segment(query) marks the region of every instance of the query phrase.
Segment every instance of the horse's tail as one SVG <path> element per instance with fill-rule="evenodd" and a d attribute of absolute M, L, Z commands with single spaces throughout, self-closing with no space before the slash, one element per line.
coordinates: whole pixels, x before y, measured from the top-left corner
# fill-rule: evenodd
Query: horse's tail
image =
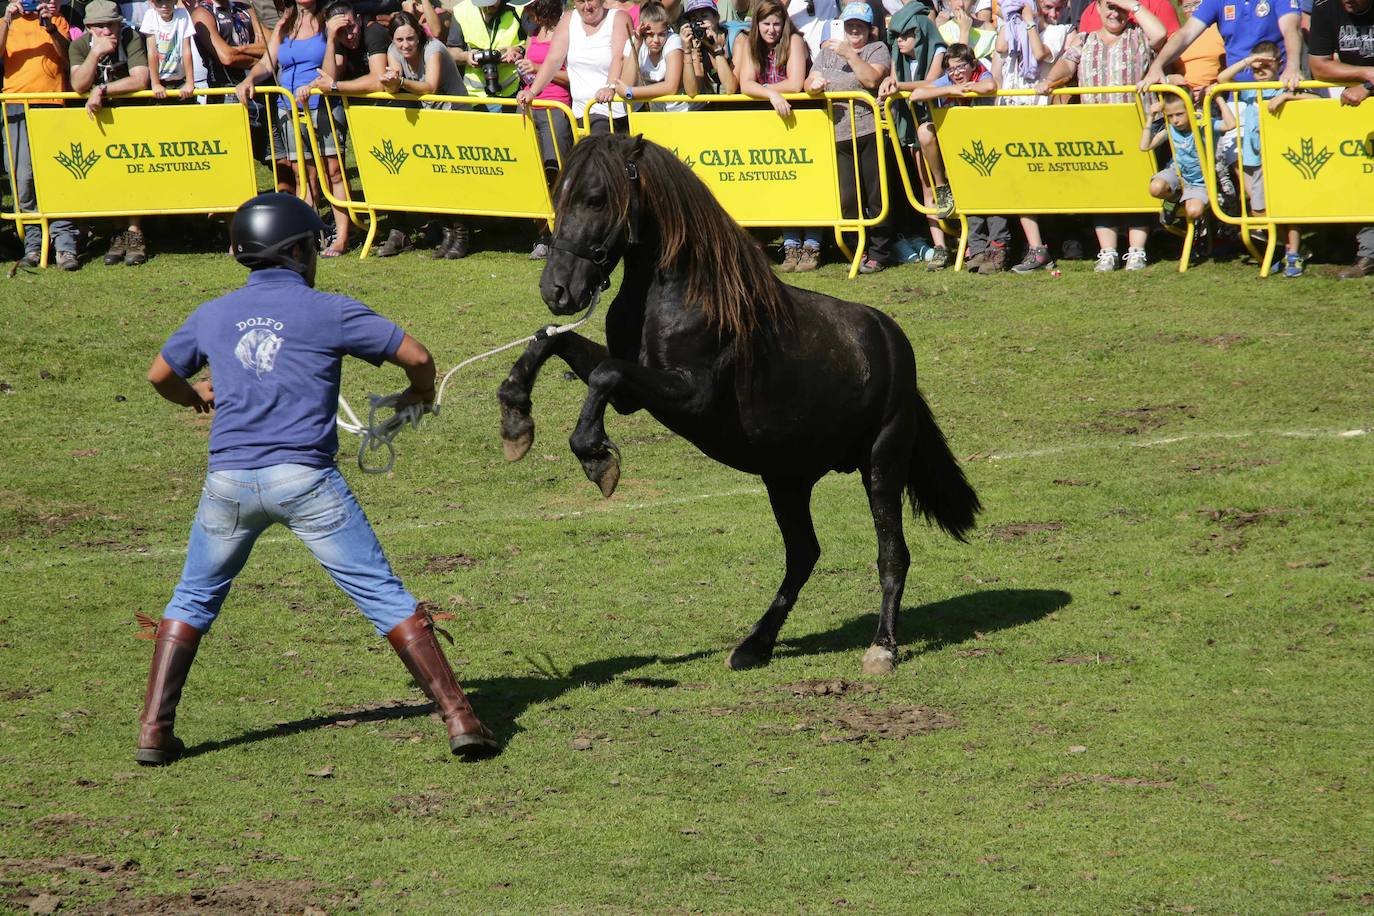
<path fill-rule="evenodd" d="M 979 498 L 967 480 L 924 398 L 918 390 L 916 394 L 916 433 L 910 465 L 907 491 L 913 510 L 930 522 L 934 522 L 959 541 L 966 541 L 966 535 L 975 525 L 974 517 L 982 508 Z"/>

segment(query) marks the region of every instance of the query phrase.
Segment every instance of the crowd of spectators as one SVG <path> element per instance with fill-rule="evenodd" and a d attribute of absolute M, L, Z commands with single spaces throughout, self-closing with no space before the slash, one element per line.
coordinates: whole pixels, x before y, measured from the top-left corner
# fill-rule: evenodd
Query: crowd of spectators
<path fill-rule="evenodd" d="M 662 97 L 741 93 L 790 118 L 797 93 L 867 92 L 880 101 L 895 93 L 910 94 L 911 104 L 895 106 L 893 129 L 931 215 L 919 216 L 894 190 L 887 220 L 869 229 L 859 271 L 869 273 L 912 260 L 938 270 L 954 260 L 944 220 L 957 210 L 932 113 L 943 106 L 1091 104 L 1140 101 L 1148 115 L 1140 149 L 1158 151 L 1162 165 L 1148 189 L 1161 203 L 1161 222 L 1193 222 L 1201 254 L 1228 242 L 1209 219 L 1203 171 L 1213 170 L 1222 205 L 1263 215 L 1265 203 L 1258 144 L 1258 105 L 1273 110 L 1314 96 L 1297 87 L 1304 76 L 1353 84 L 1332 92 L 1344 105 L 1361 106 L 1374 88 L 1374 0 L 1184 0 L 1182 23 L 1170 0 L 909 0 L 676 0 L 536 0 L 519 5 L 503 0 L 6 0 L 0 35 L 5 93 L 81 91 L 92 119 L 108 106 L 143 103 L 122 96 L 148 89 L 160 104 L 238 103 L 247 106 L 258 155 L 274 167 L 277 187 L 322 206 L 346 195 L 345 123 L 339 99 L 310 90 L 491 98 L 491 109 L 534 117 L 549 182 L 573 137 L 566 116 L 530 104 L 537 99 L 561 102 L 595 131 L 624 130 L 630 109 L 690 111 L 701 104 Z M 1037 271 L 1084 252 L 1075 221 L 1012 215 L 971 217 L 965 264 L 981 273 Z M 870 218 L 883 209 L 877 178 L 880 157 L 893 156 L 869 107 L 832 106 L 843 212 Z M 1091 220 L 1098 271 L 1142 269 L 1153 222 L 1137 216 Z M 471 245 L 466 223 L 392 216 L 377 255 L 395 255 L 427 239 L 436 258 L 463 258 Z M 23 105 L 7 104 L 4 160 L 18 208 L 37 208 Z M 823 255 L 820 232 L 782 227 L 782 271 L 814 270 Z M 142 264 L 149 256 L 141 219 L 119 221 L 104 263 Z M 297 154 L 286 101 L 256 92 L 269 82 L 293 93 L 320 140 L 319 163 L 308 146 Z M 1279 80 L 1284 89 L 1236 92 L 1232 105 L 1198 110 L 1207 88 L 1218 82 Z M 77 225 L 58 219 L 49 224 L 58 267 L 79 270 Z M 1301 226 L 1283 227 L 1284 258 L 1275 265 L 1289 276 L 1302 276 L 1306 257 Z M 1374 275 L 1374 226 L 1359 229 L 1355 260 L 1340 277 Z M 323 256 L 338 256 L 350 246 L 348 213 L 333 206 L 333 228 Z M 1055 87 L 1137 86 L 1136 91 L 1052 98 Z M 25 226 L 22 262 L 36 265 L 41 239 L 37 225 Z M 1218 143 L 1200 150 L 1189 127 L 1212 118 Z M 1193 101 L 1157 98 L 1145 90 L 1162 81 L 1185 88 Z M 530 257 L 546 256 L 549 237 L 540 232 Z M 196 88 L 233 88 L 233 95 L 192 95 Z M 377 98 L 375 104 L 418 104 Z"/>

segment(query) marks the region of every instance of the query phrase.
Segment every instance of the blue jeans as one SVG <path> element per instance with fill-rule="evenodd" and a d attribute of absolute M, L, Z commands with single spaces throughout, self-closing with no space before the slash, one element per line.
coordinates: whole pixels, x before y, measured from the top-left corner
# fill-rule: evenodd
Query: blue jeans
<path fill-rule="evenodd" d="M 317 468 L 300 465 L 285 464 L 250 470 L 210 471 L 191 531 L 184 569 L 163 616 L 189 624 L 204 633 L 213 624 L 236 576 L 243 568 L 259 535 L 274 523 L 284 524 L 307 546 L 337 584 L 349 596 L 383 636 L 414 612 L 417 602 L 392 571 L 365 515 L 337 467 Z"/>
<path fill-rule="evenodd" d="M 783 249 L 794 247 L 809 247 L 815 249 L 819 249 L 822 237 L 822 229 L 809 227 L 801 229 L 783 229 Z"/>

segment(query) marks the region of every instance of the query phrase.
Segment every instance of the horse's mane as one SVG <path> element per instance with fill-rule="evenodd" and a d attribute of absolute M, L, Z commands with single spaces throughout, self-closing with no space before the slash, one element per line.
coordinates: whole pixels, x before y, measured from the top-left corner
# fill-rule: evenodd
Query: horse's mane
<path fill-rule="evenodd" d="M 610 206 L 622 225 L 629 222 L 632 191 L 625 164 L 634 162 L 638 171 L 640 207 L 656 221 L 661 245 L 657 269 L 685 277 L 687 305 L 701 308 L 708 323 L 720 336 L 732 338 L 739 347 L 747 346 L 756 330 L 775 326 L 789 319 L 788 299 L 761 246 L 726 213 L 700 179 L 668 149 L 637 136 L 607 135 L 589 138 L 577 144 L 567 160 L 557 193 L 557 211 L 562 211 L 570 190 L 584 173 L 596 171 L 609 178 Z"/>

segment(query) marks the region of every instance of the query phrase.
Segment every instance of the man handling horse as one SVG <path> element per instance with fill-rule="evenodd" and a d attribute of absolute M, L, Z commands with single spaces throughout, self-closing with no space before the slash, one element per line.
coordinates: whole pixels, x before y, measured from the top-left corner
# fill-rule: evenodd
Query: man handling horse
<path fill-rule="evenodd" d="M 498 742 L 476 717 L 439 646 L 430 617 L 392 571 L 364 513 L 333 461 L 337 449 L 336 412 L 343 356 L 352 355 L 377 365 L 387 361 L 404 369 L 410 384 L 398 405 L 433 404 L 435 372 L 430 352 L 402 329 L 355 300 L 314 290 L 318 237 L 325 227 L 314 209 L 294 196 L 269 192 L 249 200 L 235 214 L 230 229 L 232 254 L 251 271 L 245 287 L 201 305 L 168 340 L 148 371 L 148 379 L 161 396 L 175 404 L 215 414 L 210 436 L 208 474 L 190 536 L 184 570 L 158 626 L 135 759 L 150 766 L 170 762 L 185 749 L 173 732 L 176 707 L 203 634 L 209 629 L 260 533 L 278 522 L 293 532 L 389 642 L 446 721 L 452 753 L 469 758 L 494 753 Z M 188 382 L 208 363 L 214 378 Z"/>

